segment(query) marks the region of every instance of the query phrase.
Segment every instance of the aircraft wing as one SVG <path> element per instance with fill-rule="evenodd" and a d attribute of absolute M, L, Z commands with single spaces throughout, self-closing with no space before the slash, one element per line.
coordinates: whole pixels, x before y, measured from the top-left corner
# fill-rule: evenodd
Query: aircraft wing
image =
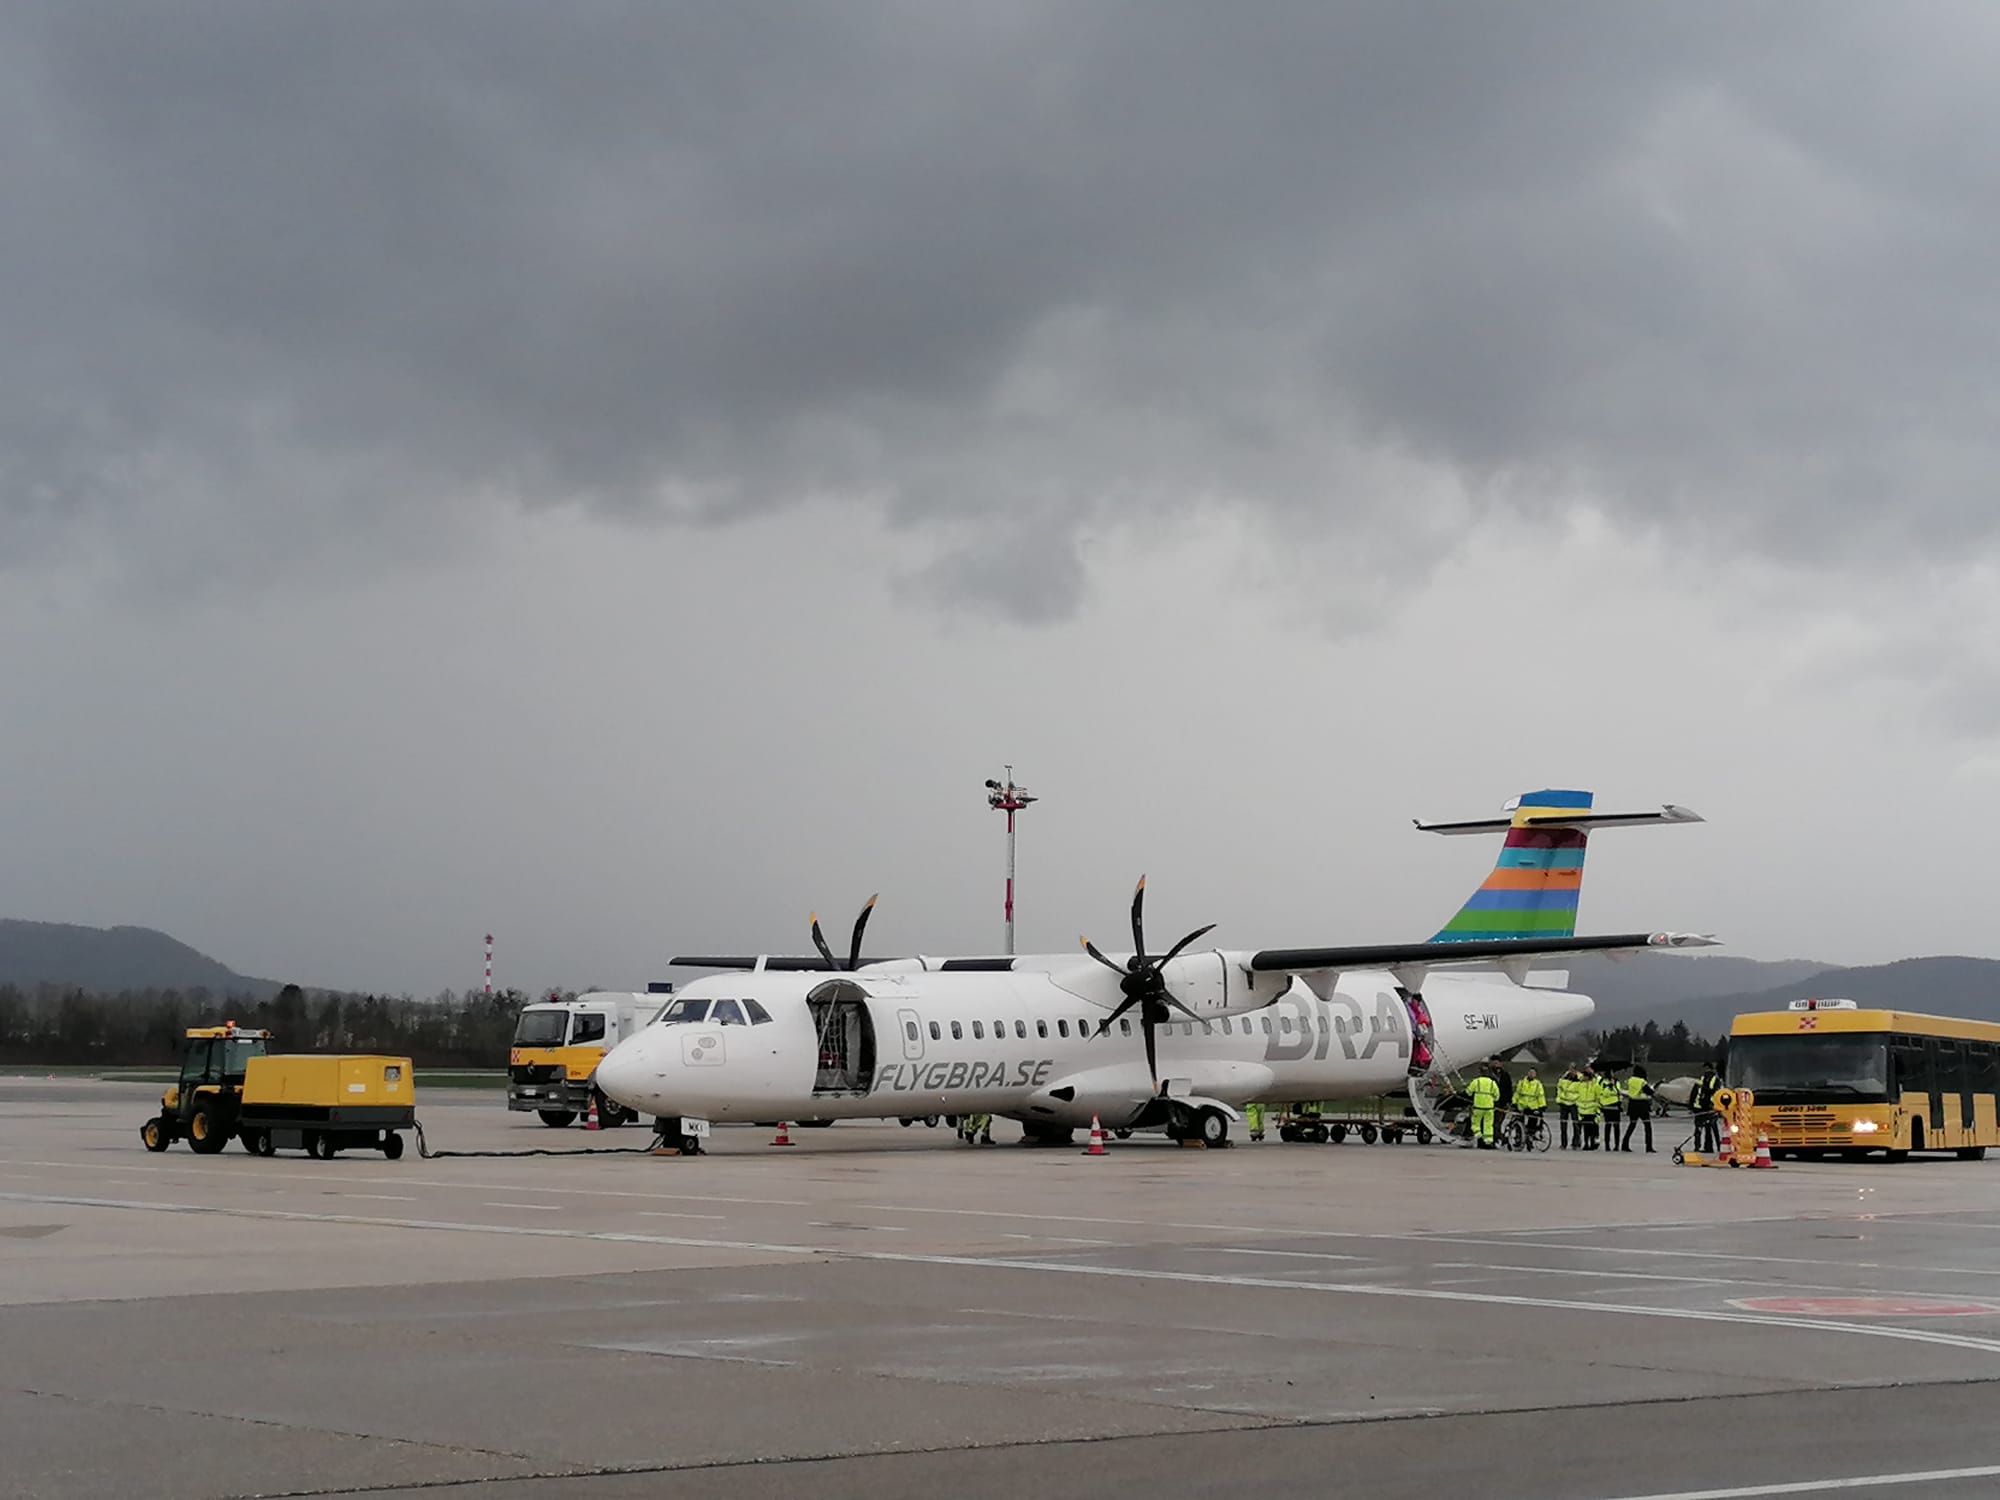
<path fill-rule="evenodd" d="M 1658 932 L 1597 936 L 1429 942 L 1398 944 L 1260 950 L 1248 959 L 1251 970 L 1278 972 L 1345 971 L 1413 966 L 1436 967 L 1594 953 L 1609 953 L 1714 946 L 1719 941 L 1709 934 Z"/>

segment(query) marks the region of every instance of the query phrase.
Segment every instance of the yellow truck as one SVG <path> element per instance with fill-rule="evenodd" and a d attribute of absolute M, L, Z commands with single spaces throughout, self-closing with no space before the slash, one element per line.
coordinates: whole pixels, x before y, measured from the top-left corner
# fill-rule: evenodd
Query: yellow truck
<path fill-rule="evenodd" d="M 414 1128 L 414 1073 L 408 1058 L 367 1055 L 270 1054 L 271 1032 L 225 1024 L 187 1030 L 178 1082 L 163 1093 L 160 1111 L 140 1128 L 147 1150 L 161 1152 L 183 1137 L 197 1154 L 217 1154 L 235 1137 L 253 1154 L 269 1156 L 279 1149 L 301 1149 L 318 1159 L 331 1159 L 340 1149 L 378 1149 L 391 1161 L 403 1155 L 402 1130 Z"/>
<path fill-rule="evenodd" d="M 536 1112 L 545 1125 L 555 1128 L 569 1126 L 595 1102 L 603 1127 L 617 1127 L 638 1118 L 598 1091 L 595 1081 L 597 1066 L 611 1049 L 652 1022 L 672 999 L 672 984 L 658 984 L 647 993 L 591 991 L 571 999 L 530 1003 L 521 1009 L 509 1058 L 507 1106 L 510 1111 Z"/>

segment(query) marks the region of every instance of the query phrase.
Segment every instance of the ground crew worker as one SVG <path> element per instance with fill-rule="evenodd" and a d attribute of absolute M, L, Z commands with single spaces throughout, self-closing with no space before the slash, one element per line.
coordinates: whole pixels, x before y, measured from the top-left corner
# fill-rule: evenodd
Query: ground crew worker
<path fill-rule="evenodd" d="M 1644 1129 L 1645 1151 L 1650 1154 L 1655 1151 L 1651 1121 L 1653 1090 L 1644 1067 L 1635 1065 L 1625 1084 L 1627 1120 L 1622 1149 L 1630 1151 L 1633 1132 L 1643 1124 Z"/>
<path fill-rule="evenodd" d="M 1623 1094 L 1611 1071 L 1608 1069 L 1596 1079 L 1597 1096 L 1603 1115 L 1602 1149 L 1606 1151 L 1621 1150 L 1620 1130 Z"/>
<path fill-rule="evenodd" d="M 1711 1062 L 1705 1064 L 1690 1096 L 1690 1105 L 1696 1116 L 1696 1152 L 1706 1154 L 1719 1154 L 1720 1118 L 1714 1107 L 1714 1095 L 1721 1086 L 1715 1065 Z"/>
<path fill-rule="evenodd" d="M 1581 1146 L 1581 1127 L 1578 1117 L 1578 1088 L 1581 1074 L 1572 1066 L 1558 1080 L 1556 1097 L 1559 1117 L 1559 1145 L 1566 1150 Z"/>
<path fill-rule="evenodd" d="M 989 1113 L 964 1116 L 960 1128 L 960 1135 L 967 1144 L 993 1145 L 991 1134 L 992 1117 Z"/>
<path fill-rule="evenodd" d="M 1495 1144 L 1495 1110 L 1500 1098 L 1499 1086 L 1489 1074 L 1482 1072 L 1471 1078 L 1465 1088 L 1471 1102 L 1471 1131 L 1477 1149 L 1492 1149 Z"/>
<path fill-rule="evenodd" d="M 1252 1141 L 1263 1141 L 1265 1133 L 1265 1106 L 1261 1103 L 1247 1103 L 1244 1110 L 1246 1128 Z"/>
<path fill-rule="evenodd" d="M 1599 1130 L 1602 1113 L 1602 1106 L 1594 1070 L 1586 1066 L 1580 1072 L 1575 1092 L 1579 1149 L 1592 1150 L 1599 1148 Z"/>
<path fill-rule="evenodd" d="M 1532 1150 L 1535 1143 L 1534 1131 L 1546 1128 L 1542 1121 L 1547 1102 L 1546 1089 L 1531 1066 L 1523 1078 L 1515 1084 L 1512 1096 L 1512 1106 L 1523 1118 L 1523 1144 Z"/>

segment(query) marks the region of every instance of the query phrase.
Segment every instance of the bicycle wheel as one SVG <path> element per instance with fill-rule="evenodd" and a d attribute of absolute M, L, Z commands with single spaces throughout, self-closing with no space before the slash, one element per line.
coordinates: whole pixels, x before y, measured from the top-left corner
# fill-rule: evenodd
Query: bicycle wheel
<path fill-rule="evenodd" d="M 1519 1119 L 1509 1118 L 1502 1126 L 1499 1132 L 1499 1143 L 1503 1149 L 1510 1151 L 1518 1151 L 1523 1149 L 1522 1129 Z"/>
<path fill-rule="evenodd" d="M 1529 1127 L 1531 1134 L 1531 1150 L 1546 1152 L 1551 1149 L 1553 1133 L 1545 1120 L 1538 1116 L 1532 1118 Z"/>

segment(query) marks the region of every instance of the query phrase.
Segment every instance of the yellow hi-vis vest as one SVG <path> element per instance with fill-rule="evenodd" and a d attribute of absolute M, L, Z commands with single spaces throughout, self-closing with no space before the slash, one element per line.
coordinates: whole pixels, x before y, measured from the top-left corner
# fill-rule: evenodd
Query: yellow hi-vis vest
<path fill-rule="evenodd" d="M 1513 1102 L 1514 1108 L 1526 1110 L 1540 1110 L 1546 1107 L 1547 1100 L 1544 1086 L 1538 1078 L 1525 1078 L 1515 1084 Z"/>
<path fill-rule="evenodd" d="M 1559 1107 L 1574 1107 L 1577 1101 L 1577 1080 L 1566 1074 L 1558 1078 L 1556 1100 Z"/>
<path fill-rule="evenodd" d="M 1475 1110 L 1492 1110 L 1499 1101 L 1499 1086 L 1493 1078 L 1482 1075 L 1469 1080 L 1466 1089 Z"/>
<path fill-rule="evenodd" d="M 1597 1103 L 1603 1108 L 1616 1108 L 1620 1105 L 1622 1096 L 1617 1083 L 1609 1078 L 1599 1078 L 1596 1084 Z"/>
<path fill-rule="evenodd" d="M 1580 1116 L 1588 1118 L 1598 1118 L 1602 1112 L 1602 1100 L 1595 1080 L 1588 1078 L 1577 1080 L 1575 1087 L 1575 1102 Z"/>
<path fill-rule="evenodd" d="M 1628 1098 L 1635 1101 L 1647 1098 L 1650 1092 L 1647 1081 L 1634 1074 L 1626 1080 L 1626 1093 Z"/>

